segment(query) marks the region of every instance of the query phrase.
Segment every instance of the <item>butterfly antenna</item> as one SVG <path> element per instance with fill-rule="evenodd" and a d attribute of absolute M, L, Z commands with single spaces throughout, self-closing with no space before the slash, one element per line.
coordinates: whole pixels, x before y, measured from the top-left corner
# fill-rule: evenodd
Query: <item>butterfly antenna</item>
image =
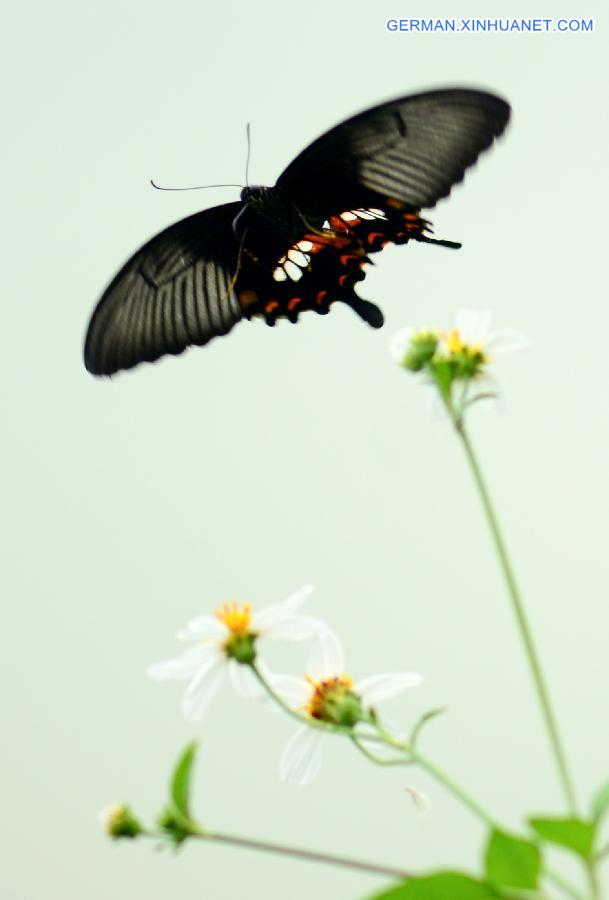
<path fill-rule="evenodd" d="M 246 138 L 247 146 L 246 169 L 245 176 L 246 186 L 249 186 L 249 167 L 251 152 L 251 144 L 250 131 L 251 127 L 249 121 L 246 125 Z"/>
<path fill-rule="evenodd" d="M 150 183 L 155 189 L 165 191 L 185 191 L 203 189 L 225 187 L 236 187 L 241 189 L 244 187 L 239 184 L 233 184 L 229 183 L 225 184 L 216 184 L 199 186 L 183 187 L 166 187 L 158 185 L 153 179 L 150 179 Z"/>

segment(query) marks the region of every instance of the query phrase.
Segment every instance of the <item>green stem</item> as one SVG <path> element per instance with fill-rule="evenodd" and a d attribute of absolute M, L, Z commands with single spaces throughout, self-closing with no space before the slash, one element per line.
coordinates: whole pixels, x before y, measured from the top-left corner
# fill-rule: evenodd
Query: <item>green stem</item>
<path fill-rule="evenodd" d="M 273 701 L 291 717 L 295 719 L 302 725 L 306 725 L 314 729 L 326 732 L 330 732 L 344 735 L 348 737 L 352 737 L 352 729 L 348 726 L 343 726 L 311 717 L 290 706 L 273 688 L 267 681 L 254 662 L 249 664 L 251 670 L 266 692 Z"/>
<path fill-rule="evenodd" d="M 411 765 L 414 760 L 410 757 L 408 759 L 402 758 L 395 758 L 385 759 L 376 755 L 367 748 L 356 735 L 352 733 L 351 736 L 351 740 L 358 750 L 369 760 L 377 765 L 384 766 Z"/>
<path fill-rule="evenodd" d="M 200 831 L 189 833 L 190 838 L 218 843 L 285 856 L 301 860 L 327 864 L 362 871 L 370 874 L 405 880 L 413 876 L 400 869 L 344 856 L 309 850 L 281 844 L 217 832 Z M 145 836 L 157 838 L 164 838 L 165 834 L 156 832 L 144 832 Z"/>
<path fill-rule="evenodd" d="M 609 844 L 607 844 L 600 849 L 600 850 L 596 852 L 593 859 L 597 862 L 604 858 L 604 857 L 609 856 Z"/>
<path fill-rule="evenodd" d="M 454 410 L 449 409 L 471 470 L 472 475 L 479 493 L 511 601 L 541 706 L 545 723 L 567 803 L 571 814 L 577 815 L 577 802 L 560 737 L 542 672 L 537 652 L 533 640 L 506 547 L 481 470 L 462 420 L 455 416 Z"/>
<path fill-rule="evenodd" d="M 601 900 L 602 896 L 601 891 L 601 887 L 599 875 L 597 867 L 597 863 L 595 859 L 591 859 L 586 862 L 587 873 L 592 892 L 593 900 Z"/>
<path fill-rule="evenodd" d="M 415 762 L 458 799 L 477 817 L 491 828 L 501 829 L 500 825 L 495 821 L 491 813 L 480 804 L 476 800 L 441 769 L 406 741 L 402 741 L 396 738 L 379 726 L 379 733 L 386 744 L 409 754 L 410 759 Z"/>

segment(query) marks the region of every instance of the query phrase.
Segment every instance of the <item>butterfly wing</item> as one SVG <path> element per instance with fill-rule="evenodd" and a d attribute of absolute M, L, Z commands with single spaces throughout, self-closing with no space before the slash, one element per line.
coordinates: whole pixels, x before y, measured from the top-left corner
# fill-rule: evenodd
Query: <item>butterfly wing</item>
<path fill-rule="evenodd" d="M 496 96 L 475 90 L 455 89 L 428 92 L 396 99 L 363 112 L 331 129 L 311 144 L 295 158 L 279 177 L 277 186 L 285 196 L 308 213 L 325 215 L 359 207 L 372 206 L 381 201 L 396 200 L 415 209 L 428 208 L 450 193 L 451 187 L 462 180 L 466 170 L 506 127 L 510 113 L 510 105 Z"/>
<path fill-rule="evenodd" d="M 238 260 L 238 243 L 233 233 L 232 224 L 243 204 L 237 202 L 214 207 L 181 220 L 155 236 L 132 256 L 105 291 L 92 316 L 86 337 L 84 354 L 86 368 L 95 375 L 110 375 L 121 369 L 128 369 L 143 361 L 153 361 L 166 354 L 179 354 L 190 345 L 203 345 L 216 336 L 229 332 L 243 315 L 232 286 Z"/>

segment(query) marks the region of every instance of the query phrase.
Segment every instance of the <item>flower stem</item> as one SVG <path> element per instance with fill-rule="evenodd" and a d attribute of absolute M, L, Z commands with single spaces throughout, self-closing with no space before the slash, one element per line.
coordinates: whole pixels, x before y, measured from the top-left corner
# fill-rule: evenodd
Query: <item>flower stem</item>
<path fill-rule="evenodd" d="M 314 729 L 326 732 L 331 732 L 345 735 L 350 737 L 352 734 L 352 729 L 348 726 L 343 726 L 311 717 L 300 712 L 286 703 L 283 699 L 273 688 L 265 678 L 255 662 L 248 663 L 253 673 L 271 699 L 291 717 L 295 719 L 302 725 L 306 725 Z"/>
<path fill-rule="evenodd" d="M 189 838 L 219 843 L 242 848 L 261 851 L 307 861 L 327 864 L 361 871 L 371 874 L 404 880 L 412 877 L 410 873 L 400 869 L 384 865 L 344 856 L 306 849 L 219 832 L 200 831 L 189 834 Z M 156 832 L 145 832 L 146 836 L 157 838 L 165 836 Z"/>
<path fill-rule="evenodd" d="M 343 856 L 288 846 L 271 842 L 250 839 L 216 832 L 211 832 L 199 837 L 220 843 L 287 856 L 298 859 L 354 869 L 376 875 L 380 875 L 404 880 L 411 877 L 408 872 L 392 867 Z"/>
<path fill-rule="evenodd" d="M 525 613 L 523 604 L 496 515 L 477 459 L 462 420 L 454 417 L 454 413 L 451 411 L 458 436 L 461 440 L 470 469 L 479 494 L 506 583 L 508 592 L 513 608 L 533 679 L 535 684 L 545 723 L 565 797 L 571 814 L 577 815 L 577 802 L 565 755 L 535 646 Z"/>

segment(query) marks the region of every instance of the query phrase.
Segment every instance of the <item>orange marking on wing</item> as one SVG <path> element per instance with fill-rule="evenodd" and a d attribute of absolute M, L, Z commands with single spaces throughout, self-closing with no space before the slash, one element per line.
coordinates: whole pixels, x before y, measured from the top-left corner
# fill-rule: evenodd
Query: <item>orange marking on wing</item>
<path fill-rule="evenodd" d="M 281 305 L 277 301 L 271 300 L 266 303 L 264 310 L 267 314 L 269 314 L 276 310 Z"/>
<path fill-rule="evenodd" d="M 252 305 L 258 301 L 258 295 L 255 291 L 251 290 L 244 290 L 239 293 L 238 298 L 240 305 L 245 309 Z"/>
<path fill-rule="evenodd" d="M 302 298 L 297 296 L 289 300 L 287 304 L 287 309 L 291 312 L 302 302 Z"/>
<path fill-rule="evenodd" d="M 328 290 L 322 290 L 317 293 L 317 294 L 315 299 L 317 304 L 321 304 L 325 298 L 328 294 Z"/>

